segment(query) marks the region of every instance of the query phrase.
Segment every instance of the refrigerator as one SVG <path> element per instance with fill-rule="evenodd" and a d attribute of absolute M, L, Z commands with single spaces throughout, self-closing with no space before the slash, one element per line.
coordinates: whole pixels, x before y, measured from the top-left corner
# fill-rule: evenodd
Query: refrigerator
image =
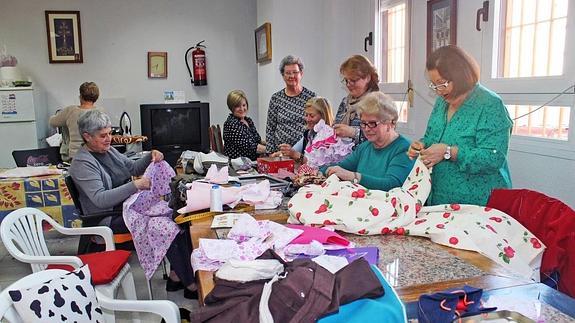
<path fill-rule="evenodd" d="M 14 87 L 12 88 L 0 88 L 0 168 L 11 168 L 16 166 L 12 156 L 12 150 L 22 150 L 46 147 L 45 139 L 48 131 L 48 118 L 47 107 L 44 105 L 42 96 L 39 90 L 31 87 Z"/>

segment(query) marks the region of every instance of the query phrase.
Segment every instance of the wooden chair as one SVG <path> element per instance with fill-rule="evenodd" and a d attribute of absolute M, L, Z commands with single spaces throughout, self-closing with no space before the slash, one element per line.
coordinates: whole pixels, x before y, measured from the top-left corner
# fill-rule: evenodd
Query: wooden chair
<path fill-rule="evenodd" d="M 219 153 L 224 153 L 224 145 L 222 135 L 222 131 L 220 125 L 211 125 L 209 129 L 210 141 L 210 146 L 211 150 L 216 152 Z"/>
<path fill-rule="evenodd" d="M 17 167 L 36 166 L 42 166 L 57 165 L 62 162 L 60 153 L 59 151 L 60 147 L 49 147 L 47 148 L 42 148 L 26 150 L 16 150 L 12 151 L 12 155 L 17 166 Z"/>

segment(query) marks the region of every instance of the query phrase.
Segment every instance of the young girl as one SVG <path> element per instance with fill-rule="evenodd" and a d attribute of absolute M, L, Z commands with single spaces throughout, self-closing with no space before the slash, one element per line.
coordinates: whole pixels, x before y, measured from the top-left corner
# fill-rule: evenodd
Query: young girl
<path fill-rule="evenodd" d="M 304 155 L 305 153 L 305 149 L 311 143 L 315 136 L 314 126 L 321 120 L 323 119 L 326 125 L 332 126 L 334 121 L 332 109 L 327 99 L 320 97 L 313 97 L 306 102 L 304 109 L 304 118 L 306 126 L 303 136 L 293 147 L 288 144 L 279 144 L 280 151 L 273 154 L 273 156 L 284 156 L 292 158 L 302 164 L 306 163 L 307 161 Z"/>

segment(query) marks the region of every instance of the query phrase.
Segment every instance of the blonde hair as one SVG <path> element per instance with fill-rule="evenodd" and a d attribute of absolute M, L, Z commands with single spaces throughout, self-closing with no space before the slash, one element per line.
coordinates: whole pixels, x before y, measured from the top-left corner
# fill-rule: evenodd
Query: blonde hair
<path fill-rule="evenodd" d="M 378 115 L 381 120 L 390 120 L 394 124 L 397 122 L 399 115 L 395 104 L 391 97 L 379 91 L 375 91 L 369 93 L 361 100 L 357 103 L 358 109 L 359 114 L 363 114 Z"/>
<path fill-rule="evenodd" d="M 228 94 L 227 99 L 227 105 L 229 109 L 229 110 L 233 112 L 234 108 L 240 105 L 242 101 L 244 99 L 249 110 L 249 105 L 248 100 L 245 93 L 241 90 L 233 90 Z"/>
<path fill-rule="evenodd" d="M 320 97 L 311 97 L 305 104 L 304 109 L 310 107 L 316 110 L 320 115 L 327 125 L 333 126 L 334 120 L 333 114 L 331 106 L 329 102 L 326 98 Z"/>

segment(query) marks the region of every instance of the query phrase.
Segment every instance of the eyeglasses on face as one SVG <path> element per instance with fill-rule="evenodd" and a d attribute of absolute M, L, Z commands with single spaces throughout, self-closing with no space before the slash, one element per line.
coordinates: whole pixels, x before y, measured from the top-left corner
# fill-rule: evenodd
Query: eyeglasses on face
<path fill-rule="evenodd" d="M 355 79 L 355 80 L 343 78 L 341 81 L 342 84 L 345 85 L 354 85 L 362 78 Z"/>
<path fill-rule="evenodd" d="M 362 121 L 360 124 L 360 127 L 363 129 L 367 128 L 371 129 L 375 128 L 380 124 L 384 124 L 388 121 L 386 120 L 383 120 L 379 121 L 372 121 L 366 122 Z"/>
<path fill-rule="evenodd" d="M 440 91 L 445 90 L 450 82 L 451 81 L 445 81 L 444 83 L 435 85 L 434 83 L 431 83 L 427 86 L 434 91 Z"/>
<path fill-rule="evenodd" d="M 296 76 L 300 74 L 302 72 L 300 71 L 287 71 L 282 75 L 290 77 L 291 76 Z"/>

